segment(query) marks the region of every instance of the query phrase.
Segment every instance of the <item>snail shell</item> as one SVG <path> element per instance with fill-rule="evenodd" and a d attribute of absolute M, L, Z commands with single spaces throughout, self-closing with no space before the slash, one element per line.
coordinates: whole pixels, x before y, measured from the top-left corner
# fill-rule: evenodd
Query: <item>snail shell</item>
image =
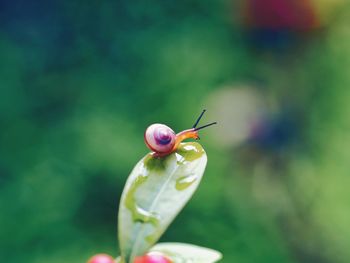
<path fill-rule="evenodd" d="M 144 135 L 144 139 L 147 146 L 149 148 L 153 151 L 157 153 L 166 153 L 171 152 L 175 144 L 176 139 L 176 135 L 174 131 L 172 129 L 165 125 L 156 123 L 149 126 L 146 130 Z"/>

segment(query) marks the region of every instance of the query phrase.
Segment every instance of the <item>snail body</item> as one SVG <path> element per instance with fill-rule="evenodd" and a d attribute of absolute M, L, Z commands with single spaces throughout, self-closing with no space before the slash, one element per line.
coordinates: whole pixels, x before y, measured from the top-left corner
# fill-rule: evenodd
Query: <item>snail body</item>
<path fill-rule="evenodd" d="M 156 123 L 149 126 L 146 130 L 144 134 L 144 139 L 146 144 L 148 148 L 154 152 L 154 156 L 158 157 L 162 157 L 170 154 L 176 151 L 178 147 L 183 140 L 191 138 L 196 140 L 199 139 L 198 131 L 209 126 L 216 124 L 216 121 L 198 128 L 195 128 L 199 122 L 205 111 L 204 109 L 203 111 L 192 128 L 180 132 L 176 134 L 171 128 L 164 124 Z"/>

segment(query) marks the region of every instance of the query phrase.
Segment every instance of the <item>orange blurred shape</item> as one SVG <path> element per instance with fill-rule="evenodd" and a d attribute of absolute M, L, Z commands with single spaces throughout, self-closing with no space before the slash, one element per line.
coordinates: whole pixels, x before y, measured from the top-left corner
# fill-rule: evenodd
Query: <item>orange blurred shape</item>
<path fill-rule="evenodd" d="M 99 254 L 95 255 L 89 259 L 87 263 L 115 263 L 114 259 L 110 256 L 106 254 Z"/>
<path fill-rule="evenodd" d="M 246 0 L 244 4 L 245 13 L 244 19 L 248 27 L 256 28 L 278 30 L 306 31 L 311 30 L 320 26 L 319 20 L 316 14 L 316 9 L 310 0 Z"/>

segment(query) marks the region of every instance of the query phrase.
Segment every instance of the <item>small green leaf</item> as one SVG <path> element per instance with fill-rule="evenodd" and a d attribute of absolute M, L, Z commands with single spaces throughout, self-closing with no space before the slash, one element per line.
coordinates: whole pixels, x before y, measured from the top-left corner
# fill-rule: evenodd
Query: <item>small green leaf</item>
<path fill-rule="evenodd" d="M 123 261 L 132 263 L 134 258 L 147 252 L 157 241 L 191 197 L 198 186 L 200 182 L 206 166 L 207 160 L 206 154 L 201 145 L 195 142 L 190 143 L 182 143 L 179 147 L 177 151 L 163 158 L 155 158 L 151 153 L 145 156 L 135 167 L 127 180 L 120 202 L 118 223 L 119 243 Z"/>
<path fill-rule="evenodd" d="M 160 252 L 167 256 L 171 259 L 173 263 L 213 263 L 218 261 L 222 258 L 222 254 L 218 251 L 194 245 L 182 243 L 159 243 L 151 249 L 151 251 Z"/>

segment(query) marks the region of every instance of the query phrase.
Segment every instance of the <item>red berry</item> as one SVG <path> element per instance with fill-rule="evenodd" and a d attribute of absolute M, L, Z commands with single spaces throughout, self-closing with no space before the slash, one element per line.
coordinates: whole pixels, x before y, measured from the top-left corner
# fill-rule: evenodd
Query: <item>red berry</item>
<path fill-rule="evenodd" d="M 87 263 L 115 263 L 114 259 L 110 256 L 106 254 L 99 254 L 95 255 L 89 259 Z"/>
<path fill-rule="evenodd" d="M 134 261 L 134 263 L 172 263 L 168 258 L 159 253 L 155 252 L 151 252 L 146 255 L 140 257 L 136 257 Z"/>

